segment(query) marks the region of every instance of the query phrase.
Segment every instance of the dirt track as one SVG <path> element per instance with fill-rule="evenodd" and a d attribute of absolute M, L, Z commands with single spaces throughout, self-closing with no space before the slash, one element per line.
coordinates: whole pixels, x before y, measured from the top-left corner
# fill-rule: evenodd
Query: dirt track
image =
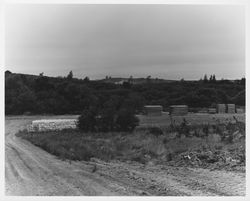
<path fill-rule="evenodd" d="M 63 161 L 24 140 L 15 136 L 16 132 L 35 119 L 39 119 L 41 117 L 29 117 L 22 116 L 18 117 L 6 117 L 5 124 L 5 175 L 6 195 L 54 195 L 63 196 L 86 195 L 153 195 L 182 196 L 199 195 L 203 196 L 214 195 L 224 196 L 227 195 L 245 195 L 245 173 L 219 171 L 213 171 L 202 169 L 169 167 L 150 164 L 146 165 L 124 163 L 118 162 L 106 163 L 96 160 L 89 162 L 75 162 Z"/>

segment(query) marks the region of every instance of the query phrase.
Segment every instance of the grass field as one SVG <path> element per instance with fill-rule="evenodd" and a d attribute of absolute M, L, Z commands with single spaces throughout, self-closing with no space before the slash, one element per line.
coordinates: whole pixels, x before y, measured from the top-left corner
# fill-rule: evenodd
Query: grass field
<path fill-rule="evenodd" d="M 166 115 L 158 117 L 152 117 L 140 116 L 141 122 L 140 126 L 132 133 L 120 132 L 96 133 L 84 133 L 78 130 L 71 130 L 55 131 L 36 133 L 29 133 L 24 130 L 18 133 L 17 135 L 27 140 L 64 160 L 89 160 L 93 157 L 107 161 L 111 160 L 134 161 L 146 164 L 150 162 L 159 163 L 164 163 L 172 165 L 178 165 L 215 168 L 216 167 L 230 169 L 244 169 L 245 165 L 245 130 L 244 115 L 204 115 L 205 114 L 197 115 L 191 114 L 184 117 L 189 124 L 183 124 L 183 117 L 173 117 L 176 122 L 175 128 L 170 126 L 170 118 Z M 233 118 L 235 116 L 238 121 Z"/>
<path fill-rule="evenodd" d="M 182 116 L 173 116 L 172 119 L 178 124 L 182 122 L 184 117 L 189 123 L 194 124 L 214 124 L 218 122 L 219 121 L 222 123 L 226 123 L 230 121 L 234 122 L 234 118 L 232 117 L 236 117 L 239 121 L 245 122 L 245 114 L 218 114 L 213 114 L 193 113 L 189 113 L 188 115 Z M 139 117 L 140 121 L 140 126 L 142 127 L 155 126 L 162 127 L 166 127 L 170 125 L 171 121 L 170 117 L 167 113 L 163 113 L 163 115 L 159 116 L 152 116 L 140 115 L 136 115 Z"/>

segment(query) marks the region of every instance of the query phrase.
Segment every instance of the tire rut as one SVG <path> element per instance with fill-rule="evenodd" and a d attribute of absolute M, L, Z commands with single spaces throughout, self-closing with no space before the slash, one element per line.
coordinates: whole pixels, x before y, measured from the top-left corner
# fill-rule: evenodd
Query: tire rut
<path fill-rule="evenodd" d="M 28 142 L 15 136 L 16 132 L 34 119 L 39 119 L 38 115 L 34 117 L 16 117 L 6 118 L 5 123 L 5 173 L 6 195 L 41 195 L 74 196 L 85 195 L 89 196 L 98 195 L 128 195 L 132 196 L 136 195 L 143 196 L 185 196 L 196 195 L 201 196 L 215 195 L 219 196 L 238 195 L 245 195 L 245 175 L 233 172 L 217 171 L 211 171 L 203 169 L 169 167 L 169 166 L 162 167 L 157 165 L 153 166 L 148 165 L 144 166 L 136 163 L 114 162 L 93 161 L 87 162 L 71 162 L 63 161 Z M 93 165 L 96 165 L 97 170 L 92 173 Z M 59 118 L 51 116 L 47 118 Z"/>

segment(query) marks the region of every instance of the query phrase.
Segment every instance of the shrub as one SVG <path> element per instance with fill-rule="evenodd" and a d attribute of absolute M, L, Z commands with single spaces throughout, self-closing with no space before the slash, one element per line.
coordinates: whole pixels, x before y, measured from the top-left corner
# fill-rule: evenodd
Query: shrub
<path fill-rule="evenodd" d="M 85 131 L 83 132 L 87 132 L 91 131 L 91 132 L 95 131 L 96 127 L 96 122 L 97 124 L 96 117 L 96 110 L 95 108 L 91 108 L 89 109 L 85 109 L 82 113 L 78 119 L 77 125 L 79 129 Z"/>
<path fill-rule="evenodd" d="M 98 131 L 104 132 L 113 131 L 115 128 L 115 119 L 116 111 L 115 102 L 111 100 L 105 103 L 103 108 L 99 113 L 99 115 L 97 121 L 97 125 Z"/>
<path fill-rule="evenodd" d="M 158 136 L 163 134 L 163 130 L 162 132 L 161 128 L 157 127 L 151 127 L 147 129 L 150 131 L 148 132 L 155 136 Z"/>
<path fill-rule="evenodd" d="M 139 120 L 134 114 L 131 110 L 123 108 L 118 111 L 118 112 L 114 109 L 116 108 L 108 107 L 97 112 L 97 109 L 93 108 L 87 109 L 84 110 L 81 115 L 78 119 L 78 128 L 83 131 L 86 132 L 100 132 L 119 131 L 133 131 L 135 127 L 139 125 Z"/>
<path fill-rule="evenodd" d="M 131 110 L 127 110 L 123 108 L 124 109 L 120 109 L 117 115 L 117 118 L 115 123 L 118 131 L 133 131 L 135 127 L 139 125 L 139 119 L 135 116 Z"/>

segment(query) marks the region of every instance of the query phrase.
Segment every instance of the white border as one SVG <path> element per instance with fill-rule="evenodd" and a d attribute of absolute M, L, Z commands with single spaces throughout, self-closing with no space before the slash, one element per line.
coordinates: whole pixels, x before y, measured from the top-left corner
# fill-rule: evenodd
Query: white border
<path fill-rule="evenodd" d="M 1 166 L 0 182 L 1 186 L 0 190 L 0 201 L 5 200 L 72 200 L 97 200 L 101 199 L 118 200 L 128 200 L 126 199 L 135 200 L 141 199 L 146 200 L 163 200 L 167 199 L 174 200 L 237 200 L 250 200 L 249 192 L 249 174 L 247 170 L 246 179 L 247 179 L 246 188 L 247 188 L 245 197 L 121 197 L 91 197 L 87 196 L 81 197 L 72 197 L 52 196 L 54 197 L 42 196 L 37 197 L 35 196 L 24 196 L 20 197 L 16 196 L 5 196 L 4 179 L 5 181 L 4 172 L 4 106 L 4 41 L 4 5 L 9 4 L 15 4 L 19 3 L 24 4 L 176 4 L 180 5 L 185 4 L 194 4 L 205 5 L 212 4 L 217 5 L 221 4 L 226 5 L 246 5 L 246 54 L 244 55 L 249 55 L 249 37 L 250 33 L 249 29 L 250 9 L 249 1 L 247 0 L 182 0 L 154 0 L 156 1 L 148 0 L 118 0 L 114 1 L 100 0 L 45 0 L 4 0 L 0 5 L 0 66 L 1 70 L 0 79 L 1 80 L 0 87 L 1 108 L 0 113 L 1 117 L 0 130 L 1 128 L 0 143 L 1 147 L 0 152 Z M 249 96 L 248 90 L 249 88 L 249 80 L 248 82 L 249 74 L 249 58 L 250 57 L 246 56 L 246 61 L 245 65 L 246 73 L 246 101 L 248 104 Z M 248 170 L 249 164 L 249 141 L 248 136 L 246 138 L 247 168 Z M 248 134 L 249 126 L 249 118 L 248 120 L 249 108 L 247 104 L 246 111 L 246 135 Z"/>
<path fill-rule="evenodd" d="M 216 5 L 220 4 L 227 5 L 244 5 L 248 4 L 248 0 L 3 0 L 4 3 L 7 4 L 21 3 L 24 4 L 183 4 L 194 4 L 205 5 L 212 4 Z"/>

